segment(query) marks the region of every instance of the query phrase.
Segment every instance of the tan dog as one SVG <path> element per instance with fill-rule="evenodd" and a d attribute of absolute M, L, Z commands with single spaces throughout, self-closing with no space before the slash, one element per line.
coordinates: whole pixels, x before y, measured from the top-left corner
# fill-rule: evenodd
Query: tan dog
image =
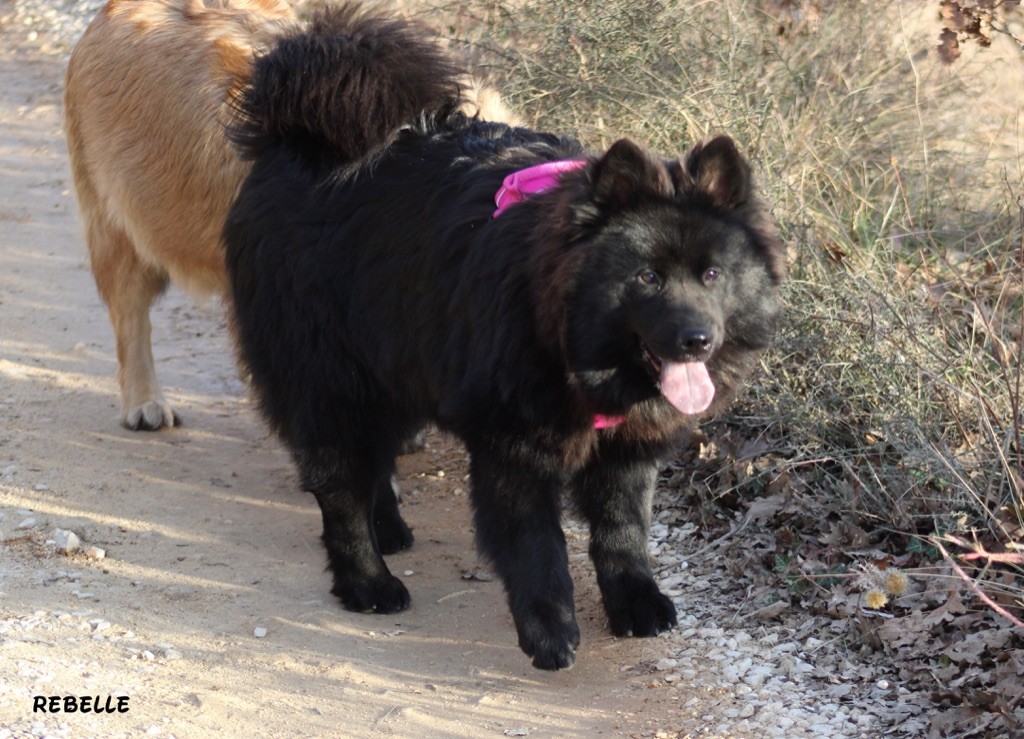
<path fill-rule="evenodd" d="M 225 217 L 248 170 L 223 136 L 233 96 L 247 83 L 254 54 L 300 24 L 288 3 L 277 0 L 110 0 L 89 26 L 71 55 L 65 84 L 65 124 L 74 182 L 84 222 L 92 269 L 102 299 L 107 304 L 116 339 L 123 424 L 130 429 L 156 430 L 180 421 L 164 397 L 154 369 L 149 312 L 152 302 L 172 282 L 196 297 L 227 294 L 221 232 Z M 510 121 L 511 115 L 493 90 L 467 82 L 467 112 L 492 120 Z"/>

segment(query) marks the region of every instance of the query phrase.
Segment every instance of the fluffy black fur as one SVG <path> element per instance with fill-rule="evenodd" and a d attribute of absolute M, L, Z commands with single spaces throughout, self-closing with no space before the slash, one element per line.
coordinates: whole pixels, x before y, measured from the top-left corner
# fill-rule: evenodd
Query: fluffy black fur
<path fill-rule="evenodd" d="M 356 162 L 375 151 L 404 124 L 424 110 L 442 110 L 445 104 L 456 105 L 459 93 L 458 70 L 444 50 L 430 40 L 427 30 L 408 20 L 388 18 L 362 9 L 356 2 L 322 9 L 310 19 L 306 33 L 281 39 L 272 53 L 260 59 L 240 105 L 236 106 L 236 122 L 230 133 L 243 156 L 255 159 L 272 148 L 286 144 L 312 166 L 334 166 Z"/>
<path fill-rule="evenodd" d="M 655 584 L 645 547 L 656 471 L 684 441 L 698 419 L 678 412 L 661 396 L 651 362 L 703 360 L 718 390 L 709 414 L 723 407 L 776 331 L 785 255 L 752 188 L 748 164 L 726 136 L 693 147 L 682 160 L 665 160 L 624 139 L 602 154 L 587 153 L 574 139 L 473 120 L 454 112 L 456 74 L 430 40 L 409 25 L 345 10 L 325 16 L 308 35 L 283 42 L 259 63 L 235 139 L 255 165 L 232 211 L 225 230 L 239 345 L 265 416 L 293 452 L 304 485 L 319 501 L 335 593 L 348 609 L 393 612 L 409 607 L 409 593 L 380 556 L 410 545 L 413 537 L 398 511 L 389 481 L 402 440 L 430 420 L 462 437 L 470 453 L 477 542 L 504 582 L 522 648 L 541 669 L 571 666 L 580 640 L 559 510 L 566 493 L 591 525 L 590 551 L 613 632 L 650 637 L 676 624 L 675 608 Z M 587 166 L 563 176 L 558 186 L 492 218 L 495 193 L 508 173 L 541 161 L 586 158 Z M 626 416 L 618 427 L 595 429 L 594 413 Z"/>

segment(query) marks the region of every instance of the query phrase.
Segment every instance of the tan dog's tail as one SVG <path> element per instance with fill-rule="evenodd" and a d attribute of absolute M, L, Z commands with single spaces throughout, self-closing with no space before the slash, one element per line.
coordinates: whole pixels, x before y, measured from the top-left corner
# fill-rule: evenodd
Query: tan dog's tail
<path fill-rule="evenodd" d="M 463 90 L 463 103 L 460 110 L 470 118 L 475 117 L 486 121 L 502 123 L 515 127 L 524 125 L 522 119 L 512 110 L 508 106 L 498 91 L 472 76 L 466 76 L 461 79 Z"/>

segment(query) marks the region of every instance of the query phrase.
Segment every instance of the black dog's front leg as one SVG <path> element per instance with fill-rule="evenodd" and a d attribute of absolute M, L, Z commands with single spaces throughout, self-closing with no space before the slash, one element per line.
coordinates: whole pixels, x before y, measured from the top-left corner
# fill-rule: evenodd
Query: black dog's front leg
<path fill-rule="evenodd" d="M 414 539 L 412 531 L 402 518 L 398 509 L 397 494 L 393 482 L 389 479 L 378 484 L 373 513 L 374 530 L 379 550 L 384 555 L 393 554 L 408 548 L 412 546 Z"/>
<path fill-rule="evenodd" d="M 653 462 L 637 462 L 608 445 L 604 445 L 595 461 L 578 474 L 572 483 L 578 505 L 590 524 L 591 533 L 590 552 L 612 631 L 619 636 L 631 635 L 638 637 L 654 636 L 677 625 L 676 610 L 670 599 L 660 592 L 653 578 L 647 548 L 653 490 L 658 466 Z"/>
<path fill-rule="evenodd" d="M 391 613 L 407 609 L 411 600 L 408 591 L 402 582 L 391 574 L 383 560 L 374 529 L 375 501 L 387 527 L 394 530 L 401 521 L 390 485 L 390 470 L 373 471 L 340 450 L 330 449 L 298 450 L 295 455 L 304 489 L 315 494 L 321 509 L 324 527 L 323 538 L 334 579 L 332 591 L 349 610 Z"/>
<path fill-rule="evenodd" d="M 496 571 L 503 581 L 522 650 L 533 659 L 534 667 L 552 670 L 573 665 L 580 635 L 574 612 L 572 580 L 569 573 L 565 539 L 560 520 L 560 500 L 561 482 L 555 475 L 547 475 L 525 454 L 514 455 L 515 441 L 506 445 L 496 443 L 484 449 L 471 448 L 471 470 L 477 541 L 481 552 L 493 562 Z"/>

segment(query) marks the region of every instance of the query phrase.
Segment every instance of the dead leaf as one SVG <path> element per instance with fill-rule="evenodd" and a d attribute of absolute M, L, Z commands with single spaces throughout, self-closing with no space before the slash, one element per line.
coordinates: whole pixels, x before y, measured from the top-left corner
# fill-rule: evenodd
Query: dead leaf
<path fill-rule="evenodd" d="M 915 649 L 923 651 L 924 642 L 930 639 L 930 633 L 920 612 L 914 611 L 908 615 L 883 622 L 878 627 L 878 635 L 883 642 L 893 649 L 914 645 Z"/>
<path fill-rule="evenodd" d="M 780 493 L 788 493 L 792 485 L 791 475 L 787 472 L 783 472 L 777 476 L 766 486 L 765 493 L 769 496 L 774 496 Z"/>
<path fill-rule="evenodd" d="M 940 42 L 937 48 L 938 55 L 944 64 L 950 65 L 960 57 L 961 53 L 957 36 L 955 32 L 947 28 L 942 31 L 940 35 Z"/>
<path fill-rule="evenodd" d="M 750 502 L 747 513 L 747 518 L 748 522 L 757 522 L 770 519 L 785 507 L 786 503 L 786 496 L 778 494 L 763 498 L 757 498 Z"/>
<path fill-rule="evenodd" d="M 978 664 L 983 654 L 987 653 L 992 657 L 995 651 L 1003 647 L 1012 635 L 1008 629 L 987 629 L 983 631 L 969 634 L 960 641 L 956 642 L 941 653 L 955 662 L 970 664 Z"/>
<path fill-rule="evenodd" d="M 780 600 L 757 610 L 752 614 L 756 620 L 767 620 L 775 618 L 779 616 L 789 608 L 789 603 L 785 600 Z"/>
<path fill-rule="evenodd" d="M 955 616 L 963 614 L 967 612 L 967 608 L 963 603 L 958 592 L 954 592 L 949 595 L 947 601 L 926 615 L 924 619 L 924 625 L 929 629 L 939 624 L 946 622 L 953 621 Z"/>
<path fill-rule="evenodd" d="M 967 16 L 956 2 L 947 2 L 942 4 L 940 14 L 946 24 L 948 29 L 953 29 L 959 31 L 965 31 L 969 22 Z"/>
<path fill-rule="evenodd" d="M 762 436 L 756 438 L 746 440 L 741 443 L 736 451 L 735 456 L 740 460 L 749 460 L 765 454 L 771 450 L 770 444 Z"/>

